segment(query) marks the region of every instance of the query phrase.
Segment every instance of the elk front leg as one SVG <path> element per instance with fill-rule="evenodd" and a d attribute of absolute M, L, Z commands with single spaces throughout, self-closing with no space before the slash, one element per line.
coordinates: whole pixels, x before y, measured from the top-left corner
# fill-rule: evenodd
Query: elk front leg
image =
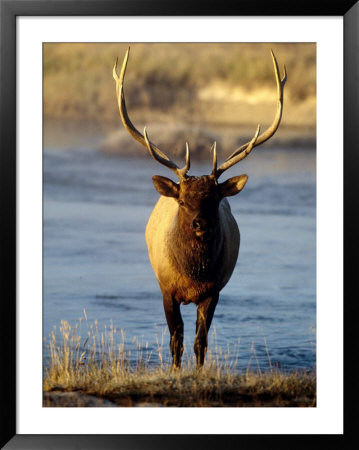
<path fill-rule="evenodd" d="M 183 353 L 183 340 L 184 326 L 180 310 L 180 306 L 178 302 L 171 297 L 173 296 L 164 294 L 163 299 L 164 308 L 167 322 L 170 333 L 170 349 L 172 356 L 173 360 L 172 365 L 175 368 L 180 368 L 181 364 L 181 357 Z"/>
<path fill-rule="evenodd" d="M 218 300 L 219 295 L 218 293 L 204 300 L 198 305 L 197 310 L 196 333 L 194 344 L 194 351 L 196 355 L 197 366 L 203 366 L 208 344 L 208 333 L 210 328 L 214 313 Z"/>

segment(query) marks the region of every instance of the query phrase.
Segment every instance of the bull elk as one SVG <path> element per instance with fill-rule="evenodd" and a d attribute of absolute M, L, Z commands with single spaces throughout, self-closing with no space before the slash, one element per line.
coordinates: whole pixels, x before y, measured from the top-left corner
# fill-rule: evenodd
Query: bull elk
<path fill-rule="evenodd" d="M 244 187 L 248 179 L 247 175 L 238 175 L 221 183 L 217 180 L 225 171 L 245 158 L 254 148 L 271 138 L 275 133 L 281 121 L 283 106 L 283 91 L 287 77 L 285 65 L 282 80 L 274 53 L 271 51 L 277 88 L 277 109 L 273 123 L 261 135 L 259 126 L 251 140 L 234 151 L 221 165 L 217 168 L 216 143 L 212 145 L 213 161 L 211 174 L 197 177 L 187 175 L 190 168 L 190 154 L 187 142 L 185 167 L 181 168 L 155 145 L 150 141 L 145 128 L 142 135 L 133 125 L 127 113 L 123 84 L 130 50 L 127 50 L 119 77 L 117 73 L 117 59 L 113 71 L 113 76 L 116 82 L 116 91 L 120 115 L 124 126 L 134 139 L 146 147 L 154 159 L 174 172 L 179 180 L 178 184 L 168 178 L 156 175 L 152 177 L 155 188 L 161 195 L 150 216 L 145 233 L 150 261 L 162 292 L 165 315 L 170 333 L 170 347 L 174 368 L 180 368 L 183 349 L 184 326 L 180 310 L 180 304 L 194 303 L 197 307 L 196 334 L 194 344 L 197 366 L 203 366 L 208 344 L 208 334 L 220 292 L 230 279 L 237 260 L 240 242 L 239 230 L 226 197 L 238 194 Z"/>

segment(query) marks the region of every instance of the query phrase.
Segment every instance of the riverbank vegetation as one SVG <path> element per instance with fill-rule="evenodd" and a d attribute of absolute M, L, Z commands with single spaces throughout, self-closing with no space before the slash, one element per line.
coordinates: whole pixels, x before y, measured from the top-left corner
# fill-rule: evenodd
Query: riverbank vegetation
<path fill-rule="evenodd" d="M 285 89 L 284 112 L 277 143 L 292 144 L 293 140 L 312 147 L 316 128 L 316 46 L 312 43 L 257 43 L 235 44 L 229 43 L 195 44 L 185 43 L 179 44 L 161 43 L 157 44 L 91 43 L 45 43 L 44 48 L 44 96 L 45 142 L 48 135 L 47 125 L 49 121 L 66 122 L 80 129 L 86 122 L 102 130 L 104 135 L 111 136 L 118 130 L 124 131 L 120 123 L 112 70 L 115 59 L 119 56 L 119 67 L 129 45 L 131 45 L 131 55 L 126 77 L 126 101 L 132 119 L 140 130 L 146 124 L 153 140 L 159 145 L 174 145 L 161 136 L 170 125 L 171 133 L 181 126 L 191 147 L 195 148 L 200 127 L 200 140 L 205 134 L 206 148 L 213 145 L 206 130 L 235 128 L 236 135 L 243 139 L 252 136 L 259 122 L 263 129 L 272 122 L 276 106 L 276 88 L 270 51 L 271 47 L 276 54 L 282 75 L 284 63 L 289 74 Z M 116 152 L 121 152 L 127 145 L 115 145 Z M 175 145 L 184 145 L 182 137 Z"/>
<path fill-rule="evenodd" d="M 316 405 L 316 379 L 314 373 L 294 372 L 286 373 L 270 366 L 268 370 L 262 371 L 257 361 L 253 361 L 256 367 L 252 370 L 249 365 L 245 371 L 236 370 L 236 361 L 229 357 L 233 353 L 229 348 L 225 353 L 217 347 L 209 348 L 204 368 L 198 370 L 192 357 L 186 357 L 181 370 L 172 370 L 169 361 L 164 360 L 163 352 L 164 338 L 156 336 L 157 342 L 156 356 L 149 351 L 148 344 L 136 343 L 136 356 L 126 349 L 124 331 L 118 332 L 112 325 L 99 333 L 97 322 L 89 326 L 85 312 L 85 321 L 88 332 L 85 340 L 80 334 L 81 321 L 74 326 L 65 321 L 61 321 L 60 334 L 53 331 L 45 346 L 50 355 L 49 362 L 44 372 L 43 388 L 44 392 L 43 406 L 175 406 L 179 407 L 264 406 L 276 407 L 291 406 L 312 407 Z M 157 362 L 153 364 L 153 355 Z"/>

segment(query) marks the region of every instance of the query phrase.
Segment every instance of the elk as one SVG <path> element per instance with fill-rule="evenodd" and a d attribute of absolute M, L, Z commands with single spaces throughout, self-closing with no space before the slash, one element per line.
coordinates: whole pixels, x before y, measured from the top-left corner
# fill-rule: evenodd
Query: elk
<path fill-rule="evenodd" d="M 129 56 L 129 48 L 123 60 L 120 77 L 117 73 L 117 58 L 113 70 L 113 76 L 116 82 L 116 92 L 119 110 L 123 125 L 133 138 L 145 147 L 156 161 L 170 169 L 179 178 L 177 183 L 166 177 L 154 175 L 152 179 L 155 188 L 161 196 L 155 206 L 148 221 L 145 233 L 150 261 L 162 293 L 164 310 L 170 334 L 170 347 L 173 368 L 180 368 L 183 351 L 184 326 L 180 310 L 180 304 L 194 303 L 197 307 L 196 333 L 194 344 L 197 366 L 203 366 L 208 344 L 208 334 L 220 292 L 230 279 L 237 260 L 240 242 L 240 233 L 229 204 L 227 197 L 237 195 L 246 184 L 248 177 L 244 174 L 230 178 L 221 183 L 217 180 L 225 171 L 245 158 L 254 148 L 271 138 L 279 127 L 283 109 L 283 93 L 287 75 L 285 66 L 282 80 L 275 54 L 271 51 L 277 88 L 277 107 L 275 117 L 271 125 L 261 134 L 259 125 L 252 139 L 238 148 L 217 168 L 216 142 L 212 145 L 213 160 L 211 174 L 201 176 L 189 176 L 190 156 L 188 144 L 186 143 L 185 166 L 181 168 L 149 140 L 145 126 L 143 135 L 135 128 L 127 113 L 123 84 Z"/>

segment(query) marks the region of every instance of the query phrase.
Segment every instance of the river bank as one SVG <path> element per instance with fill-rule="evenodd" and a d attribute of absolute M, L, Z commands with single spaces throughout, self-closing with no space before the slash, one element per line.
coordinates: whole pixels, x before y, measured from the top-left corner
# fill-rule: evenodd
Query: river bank
<path fill-rule="evenodd" d="M 286 374 L 275 371 L 271 373 L 256 373 L 250 372 L 242 375 L 228 372 L 219 374 L 207 369 L 202 373 L 198 373 L 194 370 L 176 374 L 165 371 L 150 373 L 127 374 L 121 381 L 118 377 L 109 377 L 106 383 L 100 387 L 98 383 L 80 384 L 56 384 L 45 381 L 46 389 L 43 396 L 43 407 L 50 407 L 316 407 L 316 380 L 314 374 L 294 373 Z"/>

